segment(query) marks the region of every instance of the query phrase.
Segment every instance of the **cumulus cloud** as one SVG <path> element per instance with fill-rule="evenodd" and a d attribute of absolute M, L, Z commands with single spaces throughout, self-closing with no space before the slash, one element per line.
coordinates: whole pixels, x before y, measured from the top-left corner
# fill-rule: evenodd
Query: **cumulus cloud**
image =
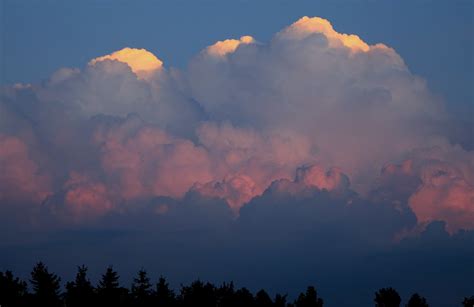
<path fill-rule="evenodd" d="M 190 62 L 187 75 L 191 93 L 204 107 L 211 119 L 220 120 L 224 118 L 240 125 L 249 126 L 261 131 L 271 131 L 278 130 L 291 131 L 308 138 L 317 149 L 317 156 L 327 164 L 340 167 L 348 173 L 357 189 L 361 191 L 369 189 L 371 181 L 385 164 L 417 146 L 438 144 L 440 136 L 434 133 L 436 122 L 445 118 L 440 101 L 430 93 L 424 81 L 410 72 L 400 57 L 393 49 L 379 45 L 369 46 L 357 37 L 336 32 L 327 20 L 316 18 L 303 18 L 280 32 L 267 44 L 253 44 L 241 45 L 223 61 L 216 61 L 199 55 Z"/>
<path fill-rule="evenodd" d="M 450 232 L 472 227 L 474 173 L 472 152 L 450 143 L 451 132 L 442 133 L 448 119 L 441 100 L 431 93 L 423 79 L 412 74 L 395 50 L 383 44 L 371 45 L 355 34 L 339 33 L 327 19 L 304 17 L 278 32 L 267 44 L 249 36 L 219 41 L 205 48 L 192 59 L 185 70 L 166 68 L 159 58 L 145 49 L 126 48 L 93 59 L 83 68 L 62 68 L 40 84 L 6 86 L 2 88 L 0 105 L 2 154 L 2 195 L 4 199 L 18 195 L 32 202 L 40 203 L 50 195 L 46 206 L 65 218 L 84 221 L 120 211 L 158 197 L 181 199 L 191 192 L 209 200 L 218 199 L 231 208 L 236 218 L 241 210 L 271 187 L 302 193 L 309 187 L 342 195 L 355 193 L 368 201 L 388 202 L 397 208 L 411 208 L 423 226 L 435 220 L 445 220 Z M 168 205 L 156 210 L 158 215 L 166 214 Z"/>

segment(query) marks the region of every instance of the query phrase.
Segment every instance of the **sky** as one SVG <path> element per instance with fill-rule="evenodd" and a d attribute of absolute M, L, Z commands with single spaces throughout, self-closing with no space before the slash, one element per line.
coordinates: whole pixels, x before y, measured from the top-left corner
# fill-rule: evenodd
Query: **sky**
<path fill-rule="evenodd" d="M 369 306 L 378 287 L 394 286 L 406 300 L 414 291 L 426 296 L 432 306 L 452 306 L 474 292 L 474 122 L 473 1 L 341 1 L 2 1 L 0 9 L 0 269 L 12 269 L 24 277 L 35 262 L 41 259 L 67 279 L 73 277 L 75 265 L 86 263 L 95 279 L 108 264 L 115 264 L 126 284 L 140 267 L 145 267 L 156 277 L 163 273 L 176 285 L 197 278 L 213 281 L 233 280 L 240 285 L 294 294 L 314 283 L 329 306 Z"/>

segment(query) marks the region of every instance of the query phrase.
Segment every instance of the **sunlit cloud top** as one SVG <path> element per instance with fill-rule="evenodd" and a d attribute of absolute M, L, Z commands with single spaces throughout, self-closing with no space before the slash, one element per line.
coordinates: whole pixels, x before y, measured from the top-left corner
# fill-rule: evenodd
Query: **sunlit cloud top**
<path fill-rule="evenodd" d="M 254 38 L 250 36 L 242 36 L 239 40 L 235 39 L 227 39 L 223 41 L 219 41 L 212 45 L 207 48 L 206 51 L 211 55 L 221 57 L 233 52 L 241 45 L 244 44 L 250 44 L 255 42 Z"/>
<path fill-rule="evenodd" d="M 126 63 L 137 76 L 142 79 L 147 79 L 154 72 L 162 68 L 163 62 L 157 58 L 154 54 L 144 49 L 129 48 L 127 47 L 120 50 L 104 56 L 98 57 L 90 61 L 90 65 L 106 60 L 115 60 L 121 62 Z"/>

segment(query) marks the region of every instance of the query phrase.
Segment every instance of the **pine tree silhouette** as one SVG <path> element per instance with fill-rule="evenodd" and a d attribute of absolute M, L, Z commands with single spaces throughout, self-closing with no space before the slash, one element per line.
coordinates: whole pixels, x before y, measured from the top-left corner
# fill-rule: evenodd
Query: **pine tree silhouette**
<path fill-rule="evenodd" d="M 429 307 L 425 298 L 420 296 L 420 295 L 416 293 L 412 295 L 406 306 L 407 307 Z"/>
<path fill-rule="evenodd" d="M 181 289 L 180 299 L 180 303 L 184 306 L 188 307 L 193 306 L 197 307 L 206 306 L 216 306 L 217 299 L 215 293 L 215 288 L 212 284 L 208 283 L 204 284 L 201 280 L 196 280 L 189 286 L 183 286 Z"/>
<path fill-rule="evenodd" d="M 83 265 L 82 266 L 78 266 L 78 270 L 74 281 L 66 283 L 65 303 L 69 307 L 73 307 L 90 306 L 94 303 L 95 299 L 94 294 L 94 288 L 91 283 L 87 277 L 87 267 Z"/>
<path fill-rule="evenodd" d="M 103 274 L 101 279 L 97 288 L 98 300 L 100 307 L 111 307 L 122 306 L 126 304 L 128 291 L 124 288 L 121 288 L 119 282 L 119 276 L 117 272 L 113 270 L 113 266 L 109 266 L 104 274 Z"/>
<path fill-rule="evenodd" d="M 312 286 L 310 286 L 309 288 L 308 286 L 306 293 L 301 293 L 298 298 L 295 302 L 295 307 L 322 307 L 323 305 L 323 301 L 320 297 L 319 299 L 318 296 L 316 289 Z"/>
<path fill-rule="evenodd" d="M 216 289 L 217 303 L 219 307 L 232 307 L 236 306 L 234 301 L 235 299 L 235 293 L 234 286 L 233 282 L 227 283 L 224 282 L 220 287 Z"/>
<path fill-rule="evenodd" d="M 33 292 L 33 306 L 45 306 L 52 307 L 61 306 L 62 304 L 60 297 L 60 278 L 56 275 L 49 272 L 47 267 L 41 262 L 36 264 L 31 273 L 31 278 L 30 283 L 32 284 Z"/>
<path fill-rule="evenodd" d="M 287 295 L 284 295 L 276 294 L 274 301 L 274 306 L 277 307 L 286 307 L 287 305 Z"/>
<path fill-rule="evenodd" d="M 256 293 L 255 298 L 255 306 L 262 307 L 269 307 L 273 306 L 273 302 L 272 300 L 265 290 L 262 289 Z"/>
<path fill-rule="evenodd" d="M 165 278 L 161 276 L 156 286 L 156 290 L 154 295 L 155 297 L 154 301 L 157 307 L 171 307 L 176 305 L 176 297 L 173 291 L 169 288 L 169 284 L 167 283 Z"/>
<path fill-rule="evenodd" d="M 133 306 L 140 307 L 151 306 L 152 302 L 152 286 L 145 270 L 141 269 L 138 273 L 137 277 L 134 280 L 131 289 L 131 297 L 133 302 Z"/>
<path fill-rule="evenodd" d="M 0 272 L 0 306 L 9 307 L 26 306 L 27 288 L 27 284 L 19 279 L 14 277 L 12 271 L 4 271 L 6 273 Z"/>
<path fill-rule="evenodd" d="M 244 287 L 245 288 L 238 289 L 235 293 L 234 298 L 235 305 L 233 306 L 253 306 L 254 304 L 254 298 L 252 294 L 249 290 Z"/>
<path fill-rule="evenodd" d="M 463 302 L 462 302 L 464 307 L 473 307 L 474 305 L 474 294 L 473 296 L 467 297 L 464 298 Z"/>
<path fill-rule="evenodd" d="M 383 288 L 379 290 L 379 291 L 375 293 L 375 298 L 374 300 L 376 304 L 375 306 L 378 307 L 399 307 L 401 302 L 401 299 L 398 293 L 395 289 L 391 288 Z"/>
<path fill-rule="evenodd" d="M 323 300 L 319 298 L 316 289 L 311 286 L 292 303 L 287 303 L 287 295 L 276 294 L 274 301 L 263 288 L 254 295 L 247 288 L 235 289 L 233 282 L 221 284 L 218 288 L 209 282 L 205 283 L 199 280 L 194 281 L 188 286 L 182 285 L 178 297 L 172 290 L 164 277 L 160 277 L 155 290 L 153 288 L 146 271 L 142 268 L 133 280 L 130 293 L 127 289 L 120 286 L 118 273 L 109 265 L 95 290 L 87 276 L 87 267 L 83 265 L 78 267 L 75 279 L 66 284 L 66 291 L 62 298 L 60 291 L 60 278 L 55 274 L 49 272 L 47 267 L 39 261 L 32 270 L 30 282 L 32 286 L 32 293 L 28 294 L 28 288 L 26 283 L 13 275 L 11 271 L 0 272 L 0 307 L 77 307 L 81 306 L 96 307 L 323 307 Z M 374 302 L 376 307 L 399 307 L 401 302 L 400 296 L 394 288 L 381 288 L 375 294 Z M 429 307 L 425 298 L 415 292 L 404 307 Z M 464 307 L 474 307 L 474 296 L 465 297 L 462 303 Z"/>

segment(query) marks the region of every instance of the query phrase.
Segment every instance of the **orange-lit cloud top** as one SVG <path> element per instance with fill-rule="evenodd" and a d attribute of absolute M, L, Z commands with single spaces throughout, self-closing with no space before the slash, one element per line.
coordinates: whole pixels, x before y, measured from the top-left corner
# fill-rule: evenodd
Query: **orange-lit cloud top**
<path fill-rule="evenodd" d="M 245 44 L 250 44 L 255 42 L 254 38 L 250 36 L 242 36 L 239 40 L 235 39 L 227 39 L 223 41 L 219 41 L 214 44 L 206 48 L 207 53 L 213 56 L 222 57 L 230 53 L 233 53 L 240 45 Z"/>
<path fill-rule="evenodd" d="M 150 77 L 154 72 L 161 69 L 163 65 L 163 62 L 157 58 L 154 54 L 144 49 L 129 48 L 127 47 L 120 50 L 104 56 L 98 57 L 90 61 L 90 65 L 93 65 L 98 62 L 106 60 L 115 60 L 121 62 L 126 63 L 137 76 L 142 79 L 146 79 Z"/>
<path fill-rule="evenodd" d="M 279 34 L 285 37 L 290 37 L 303 38 L 315 33 L 322 33 L 327 39 L 330 47 L 336 48 L 341 47 L 345 47 L 349 49 L 353 52 L 365 52 L 369 51 L 371 47 L 356 35 L 350 34 L 339 33 L 336 31 L 328 20 L 318 17 L 312 17 L 312 18 L 305 16 L 300 19 L 284 30 Z M 377 48 L 388 48 L 380 43 L 379 45 L 376 45 Z"/>

